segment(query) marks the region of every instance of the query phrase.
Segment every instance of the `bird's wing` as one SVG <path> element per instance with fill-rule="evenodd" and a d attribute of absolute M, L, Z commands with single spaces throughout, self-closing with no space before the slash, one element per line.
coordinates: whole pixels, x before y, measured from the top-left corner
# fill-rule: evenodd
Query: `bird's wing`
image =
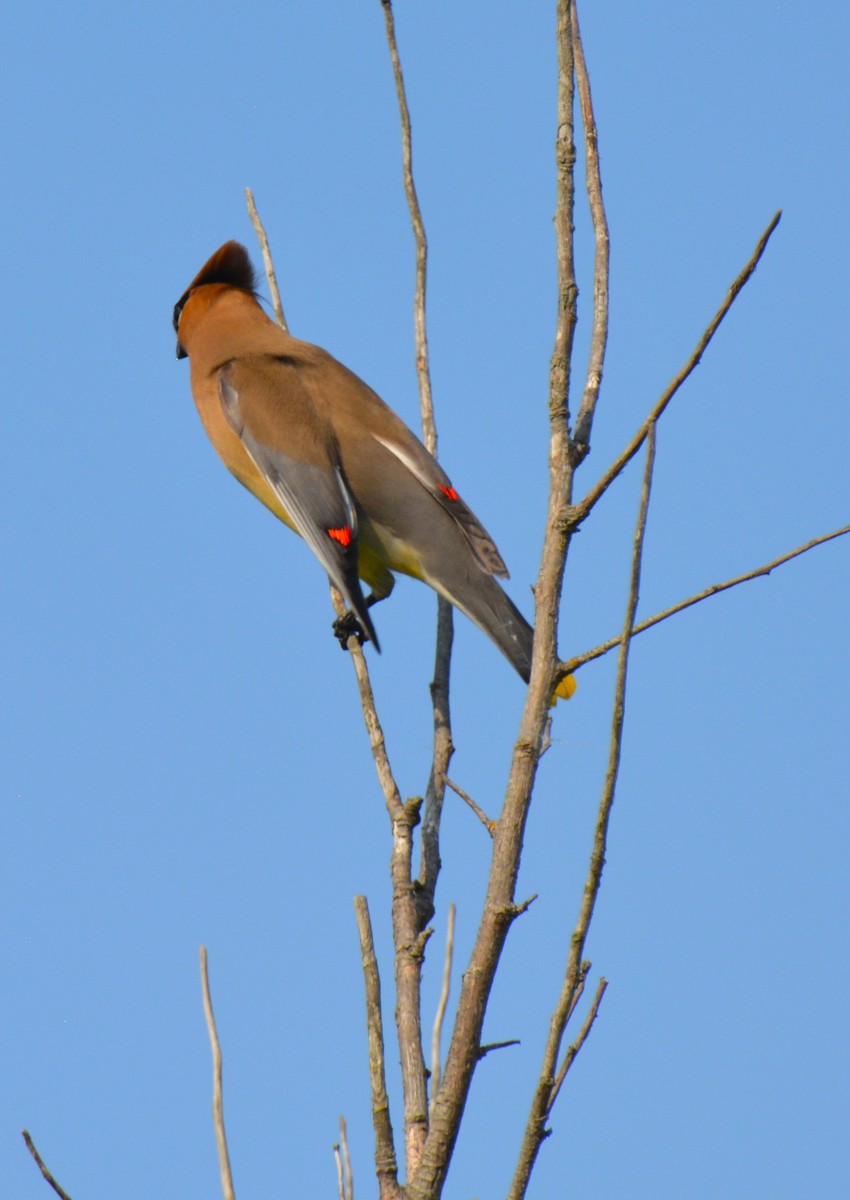
<path fill-rule="evenodd" d="M 466 504 L 452 485 L 450 479 L 431 455 L 405 427 L 406 438 L 387 437 L 374 433 L 374 438 L 395 456 L 453 519 L 461 529 L 478 564 L 487 574 L 508 578 L 509 572 L 492 538 L 474 513 Z"/>
<path fill-rule="evenodd" d="M 323 438 L 323 429 L 311 427 L 310 414 L 296 396 L 290 412 L 275 411 L 278 399 L 282 407 L 292 397 L 269 385 L 269 372 L 275 369 L 266 362 L 253 387 L 247 385 L 245 368 L 237 363 L 224 365 L 219 372 L 219 392 L 224 415 L 256 466 L 280 500 L 293 525 L 303 537 L 342 594 L 375 647 L 381 649 L 361 589 L 358 574 L 357 516 L 355 505 L 343 475 L 333 437 Z M 284 381 L 291 387 L 290 374 L 281 363 Z"/>

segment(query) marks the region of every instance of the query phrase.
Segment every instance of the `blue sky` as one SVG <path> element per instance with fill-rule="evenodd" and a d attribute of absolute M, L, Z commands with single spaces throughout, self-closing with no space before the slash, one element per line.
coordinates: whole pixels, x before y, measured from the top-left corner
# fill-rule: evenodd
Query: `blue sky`
<path fill-rule="evenodd" d="M 413 249 L 400 181 L 398 121 L 379 3 L 163 5 L 34 4 L 9 16 L 0 50 L 4 245 L 3 584 L 0 1182 L 18 1200 L 48 1194 L 18 1135 L 24 1125 L 71 1196 L 212 1196 L 218 1189 L 196 951 L 206 943 L 225 1058 L 228 1127 L 238 1195 L 335 1195 L 336 1116 L 348 1118 L 358 1195 L 374 1194 L 362 993 L 352 896 L 368 893 L 389 997 L 388 830 L 348 663 L 329 635 L 328 588 L 311 554 L 232 481 L 205 442 L 170 328 L 171 307 L 210 252 L 231 236 L 255 248 L 242 190 L 252 185 L 269 233 L 292 332 L 332 350 L 417 426 L 411 311 Z M 663 625 L 634 643 L 622 773 L 590 959 L 611 982 L 598 1023 L 559 1102 L 530 1196 L 843 1198 L 850 1184 L 848 1147 L 847 590 L 850 543 L 837 542 Z M 590 487 L 684 360 L 776 208 L 785 213 L 761 266 L 661 427 L 641 597 L 643 615 L 848 522 L 847 15 L 838 4 L 620 5 L 601 0 L 581 13 L 598 121 L 612 248 L 610 349 L 592 450 L 579 489 Z M 430 339 L 442 461 L 501 546 L 516 602 L 529 611 L 545 513 L 546 388 L 554 325 L 554 19 L 550 4 L 417 5 L 401 1 L 395 10 L 413 117 L 417 181 L 431 244 Z M 512 933 L 484 1036 L 523 1042 L 481 1063 L 445 1196 L 498 1198 L 507 1186 L 575 916 L 604 765 L 614 662 L 584 670 L 576 699 L 558 708 L 529 826 L 520 890 L 541 897 Z M 402 793 L 420 794 L 427 780 L 433 594 L 405 580 L 375 616 L 385 653 L 372 659 L 374 684 Z M 489 641 L 459 617 L 454 661 L 455 777 L 490 813 L 497 813 L 523 689 Z M 564 599 L 560 648 L 577 653 L 620 629 L 639 476 L 634 467 L 600 504 L 573 546 Z M 448 901 L 459 906 L 455 994 L 486 877 L 489 842 L 469 811 L 450 797 L 445 818 L 440 909 L 425 975 L 427 1014 L 436 1002 Z M 591 241 L 584 209 L 576 217 L 582 308 L 575 370 L 580 379 L 589 323 Z"/>

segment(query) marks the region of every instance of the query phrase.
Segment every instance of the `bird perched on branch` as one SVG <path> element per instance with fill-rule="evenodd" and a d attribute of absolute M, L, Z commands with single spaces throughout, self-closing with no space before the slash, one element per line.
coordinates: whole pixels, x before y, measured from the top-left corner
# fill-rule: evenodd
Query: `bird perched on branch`
<path fill-rule="evenodd" d="M 229 240 L 207 261 L 173 309 L 178 358 L 190 358 L 192 390 L 201 419 L 217 453 L 235 477 L 278 517 L 305 540 L 345 598 L 356 622 L 338 623 L 336 632 L 344 646 L 351 632 L 360 632 L 380 649 L 369 607 L 390 594 L 397 571 L 425 582 L 463 612 L 491 638 L 527 683 L 530 673 L 534 631 L 495 579 L 509 574 L 493 540 L 457 492 L 446 473 L 405 424 L 364 382 L 322 349 L 292 337 L 267 316 L 257 300 L 255 272 L 244 246 Z M 571 695 L 575 685 L 570 676 L 559 684 L 558 695 Z M 370 585 L 370 595 L 364 598 L 360 579 Z"/>

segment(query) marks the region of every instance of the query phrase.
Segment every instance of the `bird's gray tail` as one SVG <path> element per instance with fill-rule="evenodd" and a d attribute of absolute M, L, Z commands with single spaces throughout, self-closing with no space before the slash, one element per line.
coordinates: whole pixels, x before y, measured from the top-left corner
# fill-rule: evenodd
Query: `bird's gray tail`
<path fill-rule="evenodd" d="M 453 605 L 466 614 L 498 647 L 527 684 L 530 678 L 533 647 L 533 629 L 496 580 L 480 571 L 470 583 L 470 587 L 458 588 L 456 594 L 448 594 L 444 587 L 435 585 Z"/>

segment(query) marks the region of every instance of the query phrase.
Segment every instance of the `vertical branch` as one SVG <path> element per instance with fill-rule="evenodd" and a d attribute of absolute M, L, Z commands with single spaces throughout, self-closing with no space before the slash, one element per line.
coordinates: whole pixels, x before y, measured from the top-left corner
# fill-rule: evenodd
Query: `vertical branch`
<path fill-rule="evenodd" d="M 608 764 L 598 811 L 590 860 L 578 917 L 572 936 L 563 987 L 550 1023 L 550 1030 L 512 1185 L 507 1200 L 523 1200 L 540 1145 L 547 1135 L 546 1125 L 561 1082 L 556 1071 L 557 1058 L 567 1021 L 574 1008 L 578 989 L 583 985 L 582 957 L 601 882 L 607 843 L 607 836 L 620 762 L 625 711 L 625 699 L 629 657 L 639 593 L 643 549 L 656 447 L 656 427 L 652 422 L 647 433 L 647 455 L 633 547 L 628 598 L 618 658 Z M 589 1019 L 595 1016 L 598 1000 Z"/>
<path fill-rule="evenodd" d="M 439 1000 L 432 1033 L 431 1072 L 431 1086 L 432 1100 L 439 1090 L 441 1073 L 440 1054 L 442 1028 L 449 996 L 453 955 L 456 908 L 455 903 L 449 904 L 443 975 Z"/>
<path fill-rule="evenodd" d="M 411 124 L 395 31 L 391 0 L 381 0 L 384 13 L 387 39 L 393 68 L 402 130 L 402 157 L 404 186 L 416 243 L 416 278 L 414 302 L 414 317 L 417 373 L 419 385 L 424 444 L 435 457 L 437 450 L 437 436 L 432 399 L 425 314 L 427 271 L 427 239 L 413 178 Z"/>
<path fill-rule="evenodd" d="M 451 605 L 439 596 L 434 675 L 430 688 L 432 702 L 434 737 L 432 763 L 424 801 L 421 840 L 421 854 L 417 895 L 419 927 L 423 930 L 434 912 L 436 886 L 441 865 L 439 836 L 446 777 L 454 748 L 452 739 L 450 701 L 450 673 L 453 638 L 453 617 Z"/>
<path fill-rule="evenodd" d="M 556 149 L 557 184 L 556 217 L 558 292 L 556 335 L 550 370 L 549 404 L 550 426 L 550 492 L 545 540 L 536 590 L 535 641 L 531 680 L 513 757 L 503 811 L 494 838 L 493 855 L 484 910 L 467 970 L 463 977 L 457 1014 L 440 1092 L 434 1099 L 431 1123 L 420 1170 L 407 1184 L 410 1200 L 434 1200 L 442 1189 L 479 1052 L 485 1011 L 499 959 L 509 928 L 520 911 L 514 899 L 525 826 L 555 678 L 557 620 L 564 569 L 571 530 L 568 520 L 573 468 L 569 453 L 569 381 L 577 298 L 572 247 L 575 149 L 573 133 L 574 71 L 570 0 L 558 0 L 557 21 L 559 68 Z"/>
<path fill-rule="evenodd" d="M 602 193 L 597 129 L 593 109 L 589 79 L 579 27 L 577 9 L 573 3 L 571 16 L 577 88 L 581 106 L 584 134 L 587 192 L 595 240 L 593 324 L 585 388 L 575 425 L 573 448 L 577 461 L 581 461 L 589 453 L 591 428 L 602 378 L 608 331 L 609 235 Z"/>
<path fill-rule="evenodd" d="M 434 675 L 431 688 L 434 728 L 434 742 L 431 771 L 425 797 L 418 898 L 420 930 L 424 928 L 434 911 L 434 898 L 440 865 L 439 830 L 445 787 L 444 779 L 453 753 L 449 696 L 450 662 L 453 639 L 453 616 L 451 606 L 442 597 L 438 597 L 438 621 Z M 437 455 L 437 432 L 433 405 L 426 324 L 427 265 L 428 251 L 426 234 L 413 176 L 411 123 L 395 29 L 391 0 L 381 0 L 384 13 L 387 39 L 393 69 L 401 125 L 403 182 L 416 245 L 416 271 L 414 295 L 414 323 L 416 363 L 424 444 L 431 454 Z"/>
<path fill-rule="evenodd" d="M 380 980 L 367 901 L 365 896 L 357 896 L 354 901 L 362 959 L 365 987 L 373 1124 L 375 1135 L 375 1162 L 381 1200 L 395 1196 L 399 1193 L 397 1165 L 386 1084 L 384 1056 L 384 1042 L 381 1007 Z"/>
<path fill-rule="evenodd" d="M 217 1146 L 223 1195 L 225 1200 L 235 1200 L 235 1196 L 225 1130 L 223 1112 L 222 1071 L 222 1056 L 213 1013 L 209 984 L 206 947 L 201 946 L 200 951 L 200 963 L 204 1012 L 211 1045 L 213 1064 L 213 1120 Z"/>

